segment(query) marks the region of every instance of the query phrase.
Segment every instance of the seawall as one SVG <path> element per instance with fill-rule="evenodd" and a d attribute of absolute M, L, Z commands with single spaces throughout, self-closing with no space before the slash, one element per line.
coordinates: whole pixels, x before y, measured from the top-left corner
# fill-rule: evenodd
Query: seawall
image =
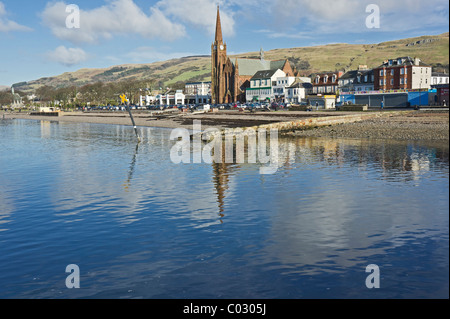
<path fill-rule="evenodd" d="M 308 118 L 291 121 L 273 123 L 250 127 L 242 128 L 232 128 L 220 130 L 219 132 L 206 132 L 202 135 L 203 140 L 210 140 L 218 134 L 222 135 L 229 134 L 234 135 L 245 134 L 247 135 L 251 132 L 257 132 L 260 130 L 264 129 L 268 131 L 276 129 L 280 133 L 284 133 L 315 128 L 317 127 L 330 126 L 341 124 L 352 123 L 363 121 L 369 119 L 385 117 L 389 117 L 401 114 L 405 114 L 413 111 L 390 111 L 386 112 L 378 112 L 362 113 L 338 116 L 328 116 L 313 118 Z"/>

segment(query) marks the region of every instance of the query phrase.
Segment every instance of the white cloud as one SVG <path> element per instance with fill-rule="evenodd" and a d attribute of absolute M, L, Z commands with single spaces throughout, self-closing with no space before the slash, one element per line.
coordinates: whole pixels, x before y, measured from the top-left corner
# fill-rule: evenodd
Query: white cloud
<path fill-rule="evenodd" d="M 448 4 L 447 0 L 430 0 L 426 1 L 418 0 L 378 0 L 374 2 L 373 0 L 320 0 L 316 1 L 304 0 L 275 0 L 272 5 L 268 3 L 266 4 L 271 7 L 274 16 L 275 24 L 285 26 L 291 24 L 295 24 L 303 27 L 318 33 L 328 33 L 351 32 L 358 33 L 368 31 L 365 27 L 365 20 L 370 13 L 366 13 L 366 7 L 373 3 L 379 6 L 381 17 L 381 27 L 378 31 L 391 31 L 404 32 L 423 28 L 439 26 L 448 26 Z"/>
<path fill-rule="evenodd" d="M 78 64 L 88 59 L 88 55 L 85 51 L 80 48 L 67 48 L 64 46 L 59 46 L 53 51 L 47 53 L 47 58 L 52 61 L 59 63 L 66 66 L 72 66 Z"/>
<path fill-rule="evenodd" d="M 167 40 L 174 40 L 185 35 L 186 31 L 183 25 L 170 21 L 158 7 L 151 7 L 149 16 L 141 10 L 132 0 L 115 0 L 113 1 L 108 1 L 106 5 L 90 10 L 83 10 L 80 7 L 80 29 L 70 29 L 66 27 L 66 19 L 69 14 L 65 12 L 67 4 L 61 1 L 54 3 L 48 3 L 41 15 L 44 24 L 48 26 L 56 37 L 60 39 L 69 41 L 73 43 L 96 43 L 102 39 L 110 39 L 117 35 L 138 34 L 147 38 L 161 38 Z"/>
<path fill-rule="evenodd" d="M 192 26 L 204 29 L 207 33 L 211 35 L 215 32 L 217 5 L 217 1 L 213 0 L 160 0 L 156 6 L 161 9 L 164 13 Z M 234 29 L 235 23 L 232 12 L 227 5 L 222 5 L 220 10 L 221 24 L 224 37 L 228 37 L 234 35 Z"/>
<path fill-rule="evenodd" d="M 0 2 L 0 32 L 22 31 L 31 31 L 32 29 L 28 27 L 19 24 L 6 18 L 7 12 L 3 3 L 4 2 Z"/>

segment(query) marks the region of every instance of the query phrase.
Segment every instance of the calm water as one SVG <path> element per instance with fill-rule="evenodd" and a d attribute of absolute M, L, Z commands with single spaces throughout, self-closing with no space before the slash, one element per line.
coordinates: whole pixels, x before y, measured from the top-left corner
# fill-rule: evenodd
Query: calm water
<path fill-rule="evenodd" d="M 280 168 L 275 175 L 260 175 L 258 164 L 173 164 L 169 155 L 174 142 L 169 140 L 170 130 L 145 128 L 140 130 L 145 140 L 137 147 L 131 127 L 16 120 L 0 121 L 0 298 L 346 298 L 449 298 L 449 143 L 434 143 L 325 139 L 280 139 Z M 66 268 L 68 264 L 78 264 L 81 274 L 81 289 L 66 289 Z M 365 283 L 369 263 L 380 267 L 381 289 L 368 289 Z"/>

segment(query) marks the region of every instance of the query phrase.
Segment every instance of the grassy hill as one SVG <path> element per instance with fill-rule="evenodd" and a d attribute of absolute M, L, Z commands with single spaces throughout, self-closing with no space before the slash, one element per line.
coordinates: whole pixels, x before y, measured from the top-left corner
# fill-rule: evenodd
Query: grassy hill
<path fill-rule="evenodd" d="M 313 73 L 338 70 L 348 70 L 355 69 L 360 65 L 367 65 L 371 68 L 378 66 L 386 59 L 403 56 L 420 57 L 423 62 L 433 65 L 436 71 L 448 71 L 449 65 L 449 32 L 439 35 L 418 37 L 386 42 L 375 44 L 333 44 L 320 46 L 283 49 L 278 49 L 265 52 L 265 58 L 270 60 L 289 59 L 303 75 L 307 76 Z M 82 69 L 75 72 L 68 72 L 61 75 L 15 84 L 16 89 L 27 92 L 32 92 L 45 85 L 56 87 L 80 86 L 97 82 L 108 82 L 128 80 L 148 80 L 158 87 L 165 87 L 192 81 L 209 81 L 211 72 L 210 56 L 194 56 L 147 64 L 130 64 L 101 69 Z M 231 57 L 244 57 L 255 58 L 259 57 L 259 52 L 251 52 L 244 54 L 236 55 Z"/>

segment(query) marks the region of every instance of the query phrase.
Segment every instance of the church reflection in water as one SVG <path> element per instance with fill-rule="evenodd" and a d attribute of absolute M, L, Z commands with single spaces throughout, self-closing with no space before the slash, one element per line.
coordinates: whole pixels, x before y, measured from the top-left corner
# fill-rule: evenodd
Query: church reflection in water
<path fill-rule="evenodd" d="M 212 171 L 213 175 L 212 180 L 216 191 L 217 197 L 217 202 L 219 210 L 220 222 L 223 223 L 222 218 L 225 217 L 225 204 L 226 194 L 229 187 L 230 179 L 235 172 L 239 169 L 239 165 L 232 163 L 226 163 L 225 156 L 225 143 L 222 143 L 222 151 L 221 162 L 212 162 Z M 237 150 L 234 146 L 234 152 Z"/>

